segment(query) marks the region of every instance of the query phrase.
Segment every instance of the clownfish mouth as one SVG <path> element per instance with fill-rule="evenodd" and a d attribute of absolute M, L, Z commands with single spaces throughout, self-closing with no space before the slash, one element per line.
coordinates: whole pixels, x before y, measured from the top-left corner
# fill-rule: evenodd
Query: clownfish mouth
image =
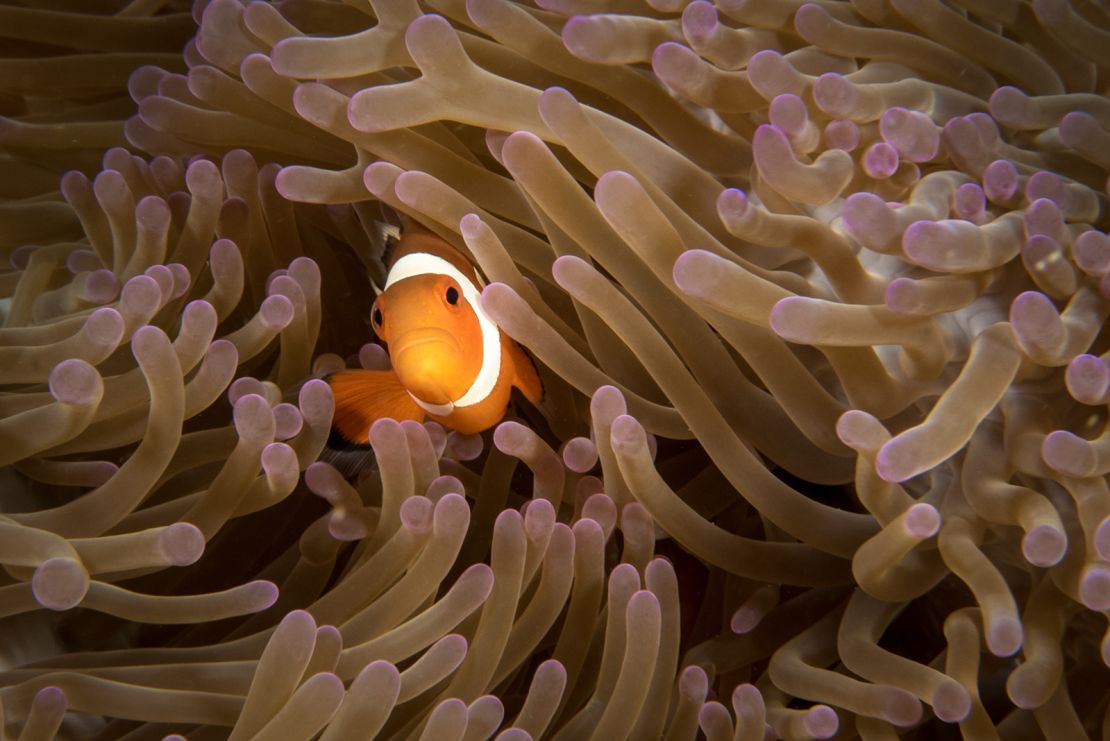
<path fill-rule="evenodd" d="M 455 336 L 448 331 L 437 328 L 421 328 L 407 331 L 392 343 L 390 355 L 395 365 L 399 358 L 413 348 L 430 343 L 441 343 L 446 344 L 456 353 L 461 351 L 459 343 Z"/>
<path fill-rule="evenodd" d="M 450 356 L 458 356 L 462 350 L 456 336 L 440 328 L 426 327 L 407 331 L 395 340 L 390 354 L 394 369 L 408 392 L 426 412 L 443 416 L 451 413 L 452 394 L 447 390 L 452 386 L 451 379 L 444 377 L 455 364 Z"/>

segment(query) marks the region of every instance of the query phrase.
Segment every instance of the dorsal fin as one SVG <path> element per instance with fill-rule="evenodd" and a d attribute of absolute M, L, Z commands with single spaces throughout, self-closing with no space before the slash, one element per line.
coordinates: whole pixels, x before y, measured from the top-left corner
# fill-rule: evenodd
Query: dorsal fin
<path fill-rule="evenodd" d="M 471 261 L 450 243 L 418 222 L 409 219 L 402 231 L 400 240 L 391 248 L 386 266 L 387 271 L 403 256 L 414 253 L 427 253 L 444 259 L 456 268 L 480 291 L 484 284 Z"/>

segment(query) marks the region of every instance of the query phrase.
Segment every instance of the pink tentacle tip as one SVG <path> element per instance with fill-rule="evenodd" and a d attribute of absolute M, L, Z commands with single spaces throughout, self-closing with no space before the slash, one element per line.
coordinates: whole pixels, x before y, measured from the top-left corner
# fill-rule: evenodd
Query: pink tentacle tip
<path fill-rule="evenodd" d="M 161 293 L 160 302 L 165 302 L 172 298 L 174 289 L 174 279 L 173 274 L 167 266 L 159 264 L 148 267 L 142 274 L 151 277 L 157 284 Z"/>
<path fill-rule="evenodd" d="M 941 520 L 939 512 L 935 507 L 929 504 L 920 502 L 913 505 L 906 511 L 903 522 L 907 533 L 913 537 L 923 539 L 931 537 L 939 531 Z"/>
<path fill-rule="evenodd" d="M 239 249 L 235 242 L 227 238 L 220 238 L 213 243 L 209 250 L 209 257 L 210 265 L 213 270 L 219 269 L 221 273 L 234 266 L 242 264 L 242 258 L 240 254 Z"/>
<path fill-rule="evenodd" d="M 273 407 L 272 411 L 275 422 L 275 438 L 283 441 L 295 437 L 303 427 L 303 418 L 298 408 L 293 403 L 281 402 Z"/>
<path fill-rule="evenodd" d="M 263 326 L 273 332 L 280 332 L 292 322 L 294 313 L 293 302 L 286 297 L 281 295 L 266 296 L 259 309 L 259 316 Z"/>
<path fill-rule="evenodd" d="M 462 495 L 454 494 L 447 494 L 435 504 L 432 516 L 432 526 L 435 531 L 465 530 L 471 519 L 471 508 L 466 504 L 466 500 Z"/>
<path fill-rule="evenodd" d="M 1065 556 L 1067 548 L 1067 538 L 1065 533 L 1054 526 L 1042 524 L 1031 528 L 1022 538 L 1022 553 L 1026 560 L 1034 566 L 1045 568 L 1055 565 Z"/>
<path fill-rule="evenodd" d="M 252 440 L 258 440 L 272 438 L 273 432 L 273 419 L 269 404 L 262 396 L 255 394 L 247 394 L 238 399 L 235 403 L 233 409 L 233 419 L 236 431 L 240 437 Z"/>
<path fill-rule="evenodd" d="M 629 415 L 623 414 L 613 420 L 610 432 L 611 444 L 616 451 L 632 454 L 642 449 L 646 449 L 646 436 L 643 428 L 636 419 Z"/>
<path fill-rule="evenodd" d="M 32 701 L 32 712 L 36 714 L 40 713 L 55 719 L 61 717 L 67 706 L 67 697 L 61 688 L 53 686 L 47 686 L 39 690 Z"/>
<path fill-rule="evenodd" d="M 803 724 L 807 732 L 815 738 L 820 739 L 832 738 L 839 731 L 839 719 L 837 713 L 829 706 L 821 704 L 812 706 L 807 710 L 803 720 Z"/>
<path fill-rule="evenodd" d="M 1110 610 L 1110 567 L 1105 564 L 1098 563 L 1087 566 L 1080 579 L 1079 593 L 1081 601 L 1087 608 L 1100 612 Z"/>
<path fill-rule="evenodd" d="M 957 217 L 980 224 L 984 217 L 987 200 L 986 195 L 982 187 L 975 183 L 964 183 L 957 188 L 953 198 L 953 214 Z"/>
<path fill-rule="evenodd" d="M 1090 148 L 1094 142 L 1106 139 L 1108 133 L 1092 115 L 1082 111 L 1073 111 L 1066 114 L 1059 124 L 1059 132 L 1061 140 L 1065 145 L 1077 149 Z"/>
<path fill-rule="evenodd" d="M 449 475 L 441 475 L 431 481 L 425 493 L 426 497 L 434 503 L 448 493 L 461 494 L 465 494 L 465 487 L 457 477 Z"/>
<path fill-rule="evenodd" d="M 527 502 L 524 514 L 524 526 L 526 535 L 530 540 L 538 541 L 550 534 L 556 520 L 556 515 L 553 505 L 546 499 L 535 499 Z"/>
<path fill-rule="evenodd" d="M 692 41 L 704 41 L 717 29 L 719 22 L 717 11 L 713 4 L 704 0 L 696 0 L 685 7 L 682 13 L 682 28 L 685 36 Z"/>
<path fill-rule="evenodd" d="M 448 436 L 444 452 L 445 456 L 457 461 L 466 461 L 478 459 L 484 449 L 485 442 L 481 435 L 461 435 L 455 431 Z"/>
<path fill-rule="evenodd" d="M 141 356 L 148 356 L 155 352 L 158 346 L 163 344 L 168 345 L 169 341 L 164 332 L 159 328 L 152 325 L 145 325 L 138 328 L 132 336 L 131 343 L 132 352 L 137 358 Z"/>
<path fill-rule="evenodd" d="M 1040 234 L 1050 236 L 1054 236 L 1062 231 L 1064 227 L 1064 219 L 1056 202 L 1049 198 L 1038 198 L 1026 209 L 1023 219 L 1026 235 L 1030 236 Z"/>
<path fill-rule="evenodd" d="M 299 472 L 297 455 L 292 447 L 282 442 L 273 442 L 264 447 L 260 456 L 260 464 L 266 476 L 279 482 L 288 485 L 294 484 Z"/>
<path fill-rule="evenodd" d="M 96 176 L 93 182 L 94 193 L 99 201 L 104 205 L 117 208 L 131 201 L 133 197 L 125 178 L 117 171 L 113 169 L 104 169 Z"/>
<path fill-rule="evenodd" d="M 492 590 L 494 582 L 494 575 L 491 567 L 486 564 L 474 564 L 462 572 L 457 581 L 473 591 L 478 598 L 483 601 L 488 597 Z"/>
<path fill-rule="evenodd" d="M 32 594 L 38 603 L 45 608 L 57 611 L 69 610 L 79 604 L 89 589 L 89 577 L 84 567 L 78 562 L 69 558 L 57 557 L 45 560 L 35 568 L 31 581 Z"/>
<path fill-rule="evenodd" d="M 1043 442 L 1041 451 L 1043 460 L 1053 469 L 1070 476 L 1082 478 L 1092 474 L 1097 465 L 1097 460 L 1094 452 L 1091 448 L 1090 443 L 1071 432 L 1063 430 L 1058 430 L 1047 435 Z"/>
<path fill-rule="evenodd" d="M 880 422 L 870 413 L 860 410 L 846 410 L 838 419 L 836 423 L 836 433 L 841 442 L 854 449 L 865 447 L 880 447 L 890 436 Z"/>
<path fill-rule="evenodd" d="M 764 612 L 748 606 L 742 606 L 735 611 L 730 619 L 730 630 L 735 634 L 742 635 L 750 632 L 758 627 L 764 616 Z"/>
<path fill-rule="evenodd" d="M 703 63 L 700 57 L 689 48 L 676 42 L 663 42 L 654 49 L 651 60 L 653 70 L 664 83 L 680 89 L 695 79 Z"/>
<path fill-rule="evenodd" d="M 659 599 L 652 591 L 642 589 L 635 592 L 630 599 L 626 611 L 628 617 L 638 612 L 654 612 L 658 613 L 661 609 Z M 628 564 L 623 564 L 620 566 L 629 566 L 635 573 L 635 568 Z"/>
<path fill-rule="evenodd" d="M 58 402 L 71 405 L 84 406 L 94 403 L 103 392 L 103 382 L 101 376 L 92 365 L 81 359 L 67 359 L 56 364 L 51 371 L 48 380 L 48 387 L 51 394 Z"/>
<path fill-rule="evenodd" d="M 885 179 L 891 177 L 897 170 L 901 160 L 896 149 L 885 142 L 876 142 L 868 147 L 864 152 L 861 159 L 864 171 L 871 177 L 877 179 Z"/>
<path fill-rule="evenodd" d="M 1014 164 L 1007 160 L 995 160 L 986 167 L 983 173 L 982 180 L 985 194 L 992 202 L 1001 203 L 1010 200 L 1017 193 L 1019 186 L 1019 177 L 1018 172 Z"/>
<path fill-rule="evenodd" d="M 193 523 L 179 522 L 166 527 L 159 535 L 159 549 L 168 562 L 175 566 L 186 566 L 196 562 L 204 552 L 205 540 L 203 533 Z"/>
<path fill-rule="evenodd" d="M 330 464 L 322 461 L 316 461 L 309 465 L 304 472 L 305 482 L 311 492 L 333 504 L 338 501 L 338 493 L 340 489 L 339 482 L 342 478 L 341 474 Z"/>
<path fill-rule="evenodd" d="M 192 277 L 187 267 L 179 263 L 171 263 L 166 266 L 170 271 L 173 281 L 173 285 L 171 297 L 175 299 L 184 296 L 188 291 L 191 285 Z"/>
<path fill-rule="evenodd" d="M 1017 617 L 1009 616 L 1004 616 L 995 619 L 987 625 L 985 640 L 989 650 L 996 656 L 1003 657 L 1013 655 L 1020 649 L 1024 639 L 1024 630 L 1021 622 Z"/>
<path fill-rule="evenodd" d="M 246 612 L 258 612 L 271 608 L 276 602 L 279 595 L 279 587 L 274 583 L 267 580 L 256 580 L 242 586 Z"/>
<path fill-rule="evenodd" d="M 735 711 L 739 717 L 742 710 L 759 708 L 763 708 L 765 704 L 762 694 L 758 688 L 751 684 L 745 683 L 739 685 L 733 690 L 732 699 L 732 704 Z"/>
<path fill-rule="evenodd" d="M 957 234 L 952 225 L 963 222 L 939 222 L 928 220 L 920 220 L 911 224 L 903 233 L 902 242 L 903 252 L 914 262 L 928 268 L 941 269 L 948 263 L 954 260 L 959 261 L 962 246 Z"/>
<path fill-rule="evenodd" d="M 186 168 L 185 179 L 188 190 L 195 195 L 206 192 L 210 195 L 213 190 L 219 188 L 222 192 L 223 181 L 218 168 L 214 163 L 206 159 L 200 158 L 192 161 Z"/>
<path fill-rule="evenodd" d="M 105 461 L 91 461 L 87 463 L 88 468 L 87 471 L 86 485 L 93 487 L 101 486 L 109 481 L 119 471 L 119 466 L 113 462 Z"/>
<path fill-rule="evenodd" d="M 360 347 L 358 355 L 359 364 L 363 369 L 372 370 L 389 370 L 391 366 L 388 353 L 384 347 L 375 343 L 366 343 Z"/>
<path fill-rule="evenodd" d="M 913 477 L 930 467 L 917 456 L 918 450 L 915 444 L 920 438 L 919 427 L 918 434 L 912 434 L 916 431 L 911 429 L 893 438 L 882 446 L 876 456 L 875 468 L 878 475 L 885 481 L 892 483 L 900 483 Z"/>
<path fill-rule="evenodd" d="M 85 271 L 94 271 L 105 268 L 104 264 L 96 253 L 89 249 L 75 249 L 66 256 L 66 268 L 71 274 L 75 274 Z"/>
<path fill-rule="evenodd" d="M 1058 206 L 1066 204 L 1068 196 L 1063 180 L 1055 173 L 1043 169 L 1032 174 L 1027 181 L 1025 192 L 1028 200 L 1033 201 L 1040 199 L 1046 199 Z"/>
<path fill-rule="evenodd" d="M 521 424 L 511 420 L 500 423 L 495 429 L 493 436 L 493 443 L 498 450 L 509 455 L 515 455 L 521 452 L 528 443 L 533 433 Z"/>
<path fill-rule="evenodd" d="M 586 473 L 596 465 L 598 457 L 596 446 L 588 438 L 576 437 L 568 441 L 563 449 L 562 458 L 567 468 L 576 473 Z"/>
<path fill-rule="evenodd" d="M 845 199 L 842 215 L 848 230 L 867 245 L 875 247 L 881 247 L 896 236 L 897 222 L 887 203 L 877 195 L 867 192 L 858 192 Z"/>
<path fill-rule="evenodd" d="M 119 280 L 111 270 L 103 268 L 92 271 L 86 279 L 80 294 L 82 299 L 91 303 L 105 303 L 112 300 L 118 295 L 120 288 Z"/>
<path fill-rule="evenodd" d="M 421 533 L 428 532 L 432 525 L 436 504 L 424 496 L 412 496 L 403 501 L 400 508 L 400 519 L 405 528 L 415 533 Z"/>
<path fill-rule="evenodd" d="M 887 285 L 884 294 L 884 304 L 892 311 L 904 314 L 913 314 L 922 310 L 925 306 L 916 283 L 913 279 L 901 277 L 893 280 Z"/>
<path fill-rule="evenodd" d="M 562 28 L 562 39 L 565 46 L 571 53 L 580 58 L 589 61 L 595 61 L 595 57 L 606 54 L 605 50 L 612 45 L 614 39 L 608 28 L 601 22 L 588 16 L 576 15 L 569 18 Z"/>
<path fill-rule="evenodd" d="M 149 195 L 142 198 L 136 205 L 135 212 L 136 222 L 139 227 L 154 232 L 166 231 L 170 222 L 170 211 L 164 199 L 158 196 Z"/>
<path fill-rule="evenodd" d="M 611 210 L 627 202 L 629 196 L 642 192 L 642 187 L 635 176 L 625 171 L 619 170 L 611 170 L 604 173 L 599 177 L 594 190 L 594 198 L 603 211 Z"/>
<path fill-rule="evenodd" d="M 494 527 L 495 531 L 510 529 L 514 532 L 523 529 L 524 524 L 522 515 L 515 509 L 508 508 L 501 511 L 496 518 Z"/>
<path fill-rule="evenodd" d="M 880 119 L 880 132 L 883 140 L 895 148 L 901 157 L 916 163 L 928 162 L 937 156 L 940 146 L 940 129 L 925 113 L 895 106 L 884 112 Z"/>
<path fill-rule="evenodd" d="M 1033 116 L 1033 109 L 1028 96 L 1016 87 L 1010 86 L 1003 86 L 994 91 L 989 101 L 989 108 L 992 115 L 1005 125 L 1017 128 L 1023 128 L 1022 124 Z"/>
<path fill-rule="evenodd" d="M 964 687 L 954 680 L 945 680 L 937 687 L 931 699 L 931 703 L 938 718 L 944 722 L 955 723 L 963 721 L 970 714 L 972 707 L 970 695 Z"/>
<path fill-rule="evenodd" d="M 217 320 L 217 314 L 215 308 L 207 301 L 201 299 L 189 302 L 183 309 L 182 332 L 199 332 L 201 328 L 210 326 L 214 331 Z"/>
<path fill-rule="evenodd" d="M 474 213 L 468 213 L 461 218 L 459 224 L 460 232 L 465 239 L 472 240 L 479 238 L 488 227 L 482 222 L 480 215 Z"/>
<path fill-rule="evenodd" d="M 797 135 L 803 131 L 809 119 L 805 104 L 799 96 L 791 93 L 784 93 L 776 96 L 771 102 L 769 110 L 770 123 L 790 135 Z"/>
<path fill-rule="evenodd" d="M 687 697 L 702 700 L 707 696 L 708 690 L 708 676 L 703 668 L 695 665 L 691 665 L 682 670 L 679 679 L 679 691 Z"/>
<path fill-rule="evenodd" d="M 853 121 L 845 119 L 835 119 L 827 124 L 823 133 L 825 145 L 830 149 L 838 149 L 848 152 L 854 151 L 859 145 L 861 136 L 859 128 Z"/>
<path fill-rule="evenodd" d="M 120 295 L 120 311 L 127 315 L 151 315 L 162 300 L 163 293 L 158 281 L 148 275 L 139 275 L 131 278 L 124 285 Z"/>
<path fill-rule="evenodd" d="M 739 220 L 743 218 L 748 212 L 749 208 L 749 201 L 745 192 L 737 188 L 729 188 L 721 192 L 718 197 L 717 204 L 718 211 L 722 219 Z"/>
<path fill-rule="evenodd" d="M 819 305 L 809 298 L 800 296 L 791 296 L 780 300 L 773 306 L 769 315 L 769 322 L 771 329 L 784 340 L 805 343 L 811 333 L 808 327 L 809 321 L 814 315 L 814 310 L 820 311 Z"/>
<path fill-rule="evenodd" d="M 582 516 L 598 522 L 606 533 L 611 532 L 616 523 L 617 515 L 615 506 L 611 498 L 604 493 L 599 492 L 592 495 L 587 499 L 582 508 Z"/>
<path fill-rule="evenodd" d="M 627 408 L 624 396 L 619 389 L 611 385 L 604 385 L 597 388 L 591 398 L 590 405 L 591 416 L 595 418 L 605 418 L 612 419 L 627 412 Z"/>
<path fill-rule="evenodd" d="M 1110 238 L 1103 232 L 1095 230 L 1089 230 L 1082 233 L 1075 238 L 1073 250 L 1077 265 L 1085 272 L 1091 275 L 1099 275 L 1110 269 Z"/>
<path fill-rule="evenodd" d="M 514 727 L 505 730 L 501 732 L 495 737 L 495 741 L 533 741 L 532 735 L 523 729 Z"/>
<path fill-rule="evenodd" d="M 1110 515 L 1103 518 L 1096 528 L 1093 538 L 1094 547 L 1098 555 L 1105 560 L 1110 561 Z"/>
<path fill-rule="evenodd" d="M 672 270 L 672 277 L 677 287 L 685 293 L 695 296 L 708 291 L 706 283 L 712 280 L 713 276 L 719 272 L 720 258 L 710 251 L 694 249 L 683 252 L 676 260 Z"/>

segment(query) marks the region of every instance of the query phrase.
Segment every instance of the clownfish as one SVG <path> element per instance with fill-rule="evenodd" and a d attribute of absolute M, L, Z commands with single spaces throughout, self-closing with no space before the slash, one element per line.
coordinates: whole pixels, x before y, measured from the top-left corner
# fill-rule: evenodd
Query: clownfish
<path fill-rule="evenodd" d="M 326 377 L 335 398 L 333 431 L 347 443 L 367 444 L 370 425 L 380 418 L 422 421 L 429 418 L 463 434 L 474 434 L 492 426 L 503 418 L 514 386 L 533 404 L 539 404 L 544 392 L 535 366 L 521 347 L 500 330 L 480 305 L 481 281 L 475 269 L 457 249 L 424 227 L 410 221 L 385 256 L 386 280 L 371 308 L 371 321 L 377 336 L 386 344 L 392 370 L 343 370 Z"/>

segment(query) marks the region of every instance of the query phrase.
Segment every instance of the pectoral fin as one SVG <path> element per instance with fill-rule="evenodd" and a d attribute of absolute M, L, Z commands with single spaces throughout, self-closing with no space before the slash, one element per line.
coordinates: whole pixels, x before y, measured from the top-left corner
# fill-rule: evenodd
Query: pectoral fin
<path fill-rule="evenodd" d="M 332 374 L 326 380 L 332 390 L 335 400 L 333 427 L 348 442 L 358 444 L 368 444 L 369 427 L 378 419 L 386 418 L 421 421 L 425 420 L 425 413 L 412 399 L 393 371 L 347 370 Z"/>

